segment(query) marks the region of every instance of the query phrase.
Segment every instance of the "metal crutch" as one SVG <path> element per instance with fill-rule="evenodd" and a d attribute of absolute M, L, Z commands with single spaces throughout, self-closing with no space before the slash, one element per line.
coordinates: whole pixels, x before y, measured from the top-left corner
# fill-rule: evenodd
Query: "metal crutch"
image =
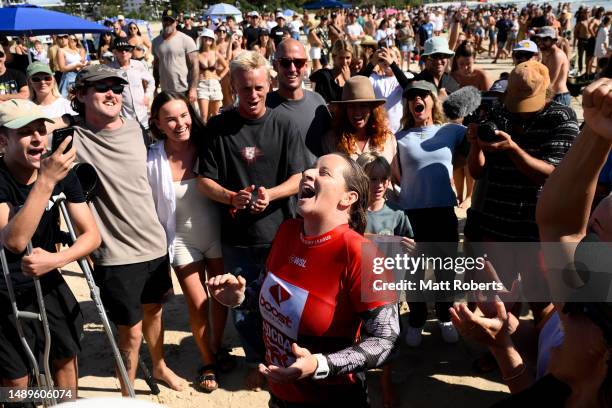
<path fill-rule="evenodd" d="M 130 397 L 135 398 L 135 391 L 129 379 L 128 374 L 116 343 L 112 329 L 105 310 L 99 295 L 99 289 L 95 283 L 89 264 L 85 258 L 80 258 L 78 263 L 84 274 L 90 290 L 90 295 L 95 305 L 101 320 L 112 350 L 121 377 Z M 68 229 L 70 237 L 73 243 L 76 241 L 77 237 L 70 217 L 65 204 L 65 197 L 62 193 L 55 201 L 59 206 Z"/>
<path fill-rule="evenodd" d="M 9 297 L 18 335 L 32 366 L 33 373 L 38 386 L 49 391 L 53 391 L 53 381 L 49 363 L 50 355 L 51 339 L 50 332 L 42 290 L 38 277 L 33 278 L 39 311 L 38 313 L 23 311 L 18 310 L 7 261 L 3 246 L 0 246 L 0 259 Z M 34 355 L 25 337 L 20 319 L 37 320 L 41 321 L 44 330 L 45 344 L 43 358 L 44 374 L 41 375 L 37 359 Z M 50 392 L 48 398 L 43 401 L 44 406 L 56 405 L 56 400 L 53 392 Z M 27 245 L 27 253 L 29 256 L 32 252 L 32 245 L 30 240 Z"/>

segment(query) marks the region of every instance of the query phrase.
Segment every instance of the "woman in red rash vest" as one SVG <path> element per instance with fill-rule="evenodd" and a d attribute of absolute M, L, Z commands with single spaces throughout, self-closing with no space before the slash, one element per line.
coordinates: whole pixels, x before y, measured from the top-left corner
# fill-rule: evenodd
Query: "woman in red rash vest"
<path fill-rule="evenodd" d="M 374 275 L 370 271 L 375 250 L 362 235 L 365 229 L 368 200 L 368 179 L 361 168 L 347 156 L 335 153 L 319 158 L 315 167 L 304 171 L 298 194 L 298 210 L 304 220 L 294 219 L 282 223 L 273 243 L 267 263 L 267 274 L 261 277 L 257 286 L 246 288 L 243 278 L 227 274 L 211 278 L 208 282 L 211 292 L 221 303 L 235 307 L 258 307 L 262 316 L 267 365 L 260 364 L 259 371 L 268 378 L 271 395 L 270 408 L 349 406 L 353 408 L 369 406 L 364 371 L 382 365 L 392 349 L 399 332 L 399 319 L 393 298 L 387 294 L 370 295 L 367 284 Z"/>

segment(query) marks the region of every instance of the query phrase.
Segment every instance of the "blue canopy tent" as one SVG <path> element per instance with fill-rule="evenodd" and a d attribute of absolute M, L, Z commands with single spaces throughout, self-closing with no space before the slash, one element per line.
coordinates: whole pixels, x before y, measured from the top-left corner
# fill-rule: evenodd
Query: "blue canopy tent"
<path fill-rule="evenodd" d="M 320 0 L 315 2 L 306 4 L 303 5 L 303 9 L 311 10 L 324 9 L 344 9 L 352 7 L 350 4 L 343 3 L 337 0 Z"/>
<path fill-rule="evenodd" d="M 226 3 L 219 3 L 210 7 L 204 12 L 203 17 L 209 17 L 213 19 L 217 18 L 222 19 L 230 15 L 234 17 L 238 23 L 242 21 L 242 12 L 236 7 Z"/>
<path fill-rule="evenodd" d="M 0 35 L 7 35 L 14 36 L 25 35 L 29 36 L 55 34 L 88 33 L 100 33 L 110 31 L 105 26 L 74 16 L 30 5 L 19 5 L 0 8 Z"/>

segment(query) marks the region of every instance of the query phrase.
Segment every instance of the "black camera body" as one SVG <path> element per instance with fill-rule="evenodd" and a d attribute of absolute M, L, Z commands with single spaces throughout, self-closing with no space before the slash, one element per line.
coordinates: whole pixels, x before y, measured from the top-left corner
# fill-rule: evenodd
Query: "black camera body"
<path fill-rule="evenodd" d="M 474 112 L 464 118 L 463 124 L 466 126 L 473 123 L 478 124 L 477 133 L 477 137 L 482 141 L 488 143 L 493 143 L 501 140 L 501 138 L 494 133 L 499 129 L 492 119 L 493 116 L 492 111 L 495 104 L 498 103 L 498 98 L 494 97 L 482 97 L 481 104 Z"/>

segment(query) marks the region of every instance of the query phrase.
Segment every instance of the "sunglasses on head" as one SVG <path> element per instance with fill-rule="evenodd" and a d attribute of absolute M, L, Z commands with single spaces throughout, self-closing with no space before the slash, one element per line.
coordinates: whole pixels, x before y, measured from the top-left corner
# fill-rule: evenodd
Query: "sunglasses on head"
<path fill-rule="evenodd" d="M 417 96 L 421 99 L 424 99 L 431 94 L 427 91 L 423 90 L 412 90 L 407 92 L 405 98 L 409 101 L 414 100 Z"/>
<path fill-rule="evenodd" d="M 292 63 L 294 65 L 296 69 L 301 69 L 306 64 L 307 60 L 305 59 L 297 59 L 283 58 L 279 58 L 279 63 L 282 67 L 287 69 L 291 67 Z"/>
<path fill-rule="evenodd" d="M 49 82 L 54 78 L 50 75 L 47 75 L 43 76 L 34 76 L 30 78 L 33 83 L 38 83 L 43 81 L 48 82 Z"/>
<path fill-rule="evenodd" d="M 115 94 L 122 94 L 122 93 L 124 89 L 124 85 L 122 84 L 115 84 L 99 83 L 95 83 L 90 85 L 90 87 L 94 88 L 95 92 L 98 93 L 105 93 L 109 91 L 110 89 Z"/>

